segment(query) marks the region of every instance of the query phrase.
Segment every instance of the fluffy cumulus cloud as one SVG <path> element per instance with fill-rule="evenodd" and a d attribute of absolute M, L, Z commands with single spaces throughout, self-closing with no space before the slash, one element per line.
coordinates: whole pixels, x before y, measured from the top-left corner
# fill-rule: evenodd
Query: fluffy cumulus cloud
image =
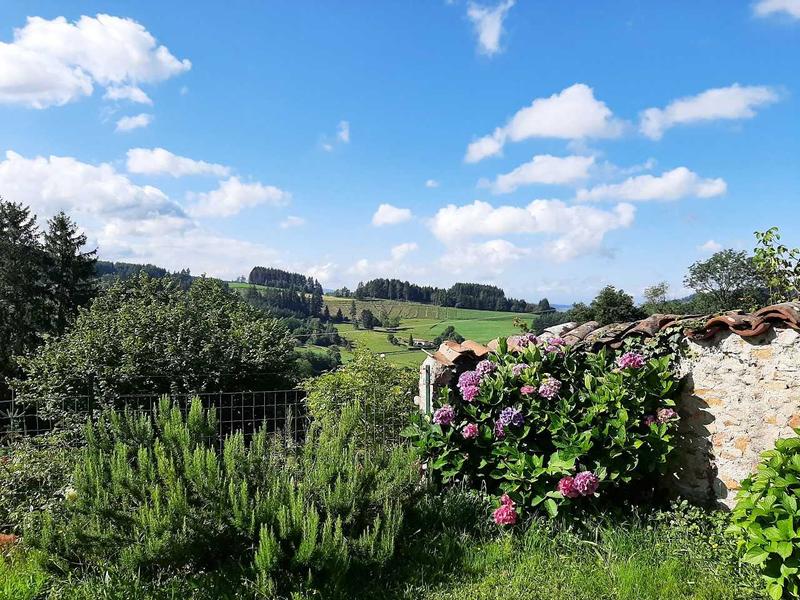
<path fill-rule="evenodd" d="M 153 116 L 146 113 L 142 113 L 132 116 L 127 116 L 123 117 L 116 122 L 116 131 L 121 132 L 128 132 L 137 129 L 146 127 L 153 121 Z"/>
<path fill-rule="evenodd" d="M 753 4 L 754 13 L 758 16 L 764 17 L 776 14 L 784 14 L 795 19 L 800 19 L 800 0 L 759 0 Z"/>
<path fill-rule="evenodd" d="M 379 206 L 372 218 L 372 224 L 378 227 L 382 226 L 399 224 L 408 221 L 412 218 L 412 213 L 410 209 L 396 207 L 390 204 L 379 204 Z"/>
<path fill-rule="evenodd" d="M 463 206 L 449 205 L 439 210 L 430 222 L 430 229 L 436 237 L 450 247 L 454 256 L 463 250 L 470 251 L 474 248 L 472 240 L 479 237 L 497 238 L 501 236 L 517 234 L 543 234 L 552 238 L 543 247 L 546 254 L 557 260 L 566 260 L 601 250 L 605 235 L 612 230 L 629 227 L 634 222 L 635 208 L 627 203 L 618 204 L 613 210 L 603 210 L 586 206 L 571 206 L 559 200 L 535 200 L 526 207 L 504 206 L 495 207 L 486 202 L 478 201 Z M 495 243 L 495 248 L 511 249 L 508 245 Z M 505 253 L 518 258 L 524 254 L 520 252 Z"/>
<path fill-rule="evenodd" d="M 290 215 L 279 224 L 282 229 L 288 229 L 300 227 L 306 224 L 306 220 L 304 218 L 297 216 L 292 216 Z"/>
<path fill-rule="evenodd" d="M 779 101 L 779 94 L 772 88 L 765 86 L 742 86 L 735 84 L 728 87 L 709 89 L 697 95 L 678 99 L 670 103 L 664 108 L 647 108 L 640 116 L 640 132 L 653 140 L 661 139 L 665 131 L 675 126 L 713 120 L 736 120 L 753 118 L 756 114 L 756 108 Z"/>
<path fill-rule="evenodd" d="M 234 176 L 220 182 L 218 188 L 209 192 L 197 194 L 190 194 L 190 199 L 196 201 L 191 210 L 191 214 L 197 217 L 227 217 L 235 215 L 245 209 L 251 208 L 262 205 L 283 206 L 291 200 L 291 194 L 277 187 L 256 182 L 242 182 L 239 178 Z"/>
<path fill-rule="evenodd" d="M 211 175 L 224 178 L 230 174 L 230 168 L 223 165 L 201 161 L 177 155 L 163 148 L 158 147 L 150 149 L 142 148 L 134 148 L 127 151 L 127 170 L 131 173 L 147 175 L 169 175 L 175 178 L 190 175 Z"/>
<path fill-rule="evenodd" d="M 49 216 L 60 210 L 67 211 L 80 221 L 82 217 L 105 219 L 118 219 L 134 223 L 152 223 L 156 221 L 170 223 L 170 227 L 186 225 L 188 219 L 180 205 L 172 201 L 158 188 L 147 185 L 142 186 L 134 184 L 128 177 L 119 173 L 109 164 L 92 165 L 73 158 L 56 156 L 28 158 L 9 150 L 0 164 L 0 188 L 6 198 L 30 205 L 37 214 Z"/>
<path fill-rule="evenodd" d="M 560 157 L 549 155 L 537 155 L 530 161 L 521 165 L 508 173 L 499 175 L 490 186 L 493 193 L 498 194 L 510 193 L 523 186 L 535 184 L 568 184 L 585 179 L 589 176 L 589 170 L 596 160 L 591 156 L 572 156 Z"/>
<path fill-rule="evenodd" d="M 152 105 L 153 103 L 150 97 L 138 86 L 112 86 L 107 89 L 103 97 L 104 99 L 118 101 L 125 100 L 136 103 Z"/>
<path fill-rule="evenodd" d="M 507 267 L 524 257 L 529 256 L 533 253 L 532 249 L 519 247 L 505 239 L 495 239 L 479 243 L 471 243 L 451 249 L 443 255 L 439 261 L 442 267 L 455 274 L 468 273 L 474 277 L 482 278 L 488 276 L 502 274 Z"/>
<path fill-rule="evenodd" d="M 477 38 L 479 52 L 489 56 L 496 54 L 501 50 L 500 39 L 503 32 L 503 23 L 509 11 L 515 5 L 515 0 L 506 0 L 493 7 L 486 7 L 470 1 L 467 8 L 467 15 L 474 27 Z"/>
<path fill-rule="evenodd" d="M 701 177 L 686 167 L 679 167 L 670 171 L 665 172 L 658 176 L 648 174 L 631 177 L 620 183 L 610 184 L 603 184 L 588 188 L 578 190 L 576 198 L 582 201 L 622 200 L 627 201 L 667 201 L 676 200 L 688 197 L 707 198 L 723 195 L 727 189 L 727 183 L 722 178 L 706 179 Z"/>
<path fill-rule="evenodd" d="M 39 17 L 29 17 L 25 26 L 14 30 L 14 39 L 11 43 L 0 42 L 0 103 L 17 104 L 37 108 L 62 105 L 92 94 L 95 84 L 109 89 L 109 95 L 142 101 L 146 97 L 132 90 L 122 91 L 126 87 L 162 81 L 189 70 L 192 66 L 189 60 L 176 58 L 164 45 L 157 45 L 155 38 L 141 25 L 133 20 L 98 13 L 96 17 L 83 16 L 75 22 L 68 22 L 63 16 L 50 20 Z"/>
<path fill-rule="evenodd" d="M 418 245 L 414 242 L 406 242 L 392 247 L 391 251 L 391 255 L 392 259 L 396 261 L 400 261 L 407 257 L 411 253 L 418 249 Z"/>
<path fill-rule="evenodd" d="M 470 143 L 464 160 L 470 164 L 501 153 L 506 142 L 517 142 L 532 138 L 554 138 L 572 140 L 581 140 L 589 138 L 608 138 L 620 136 L 624 128 L 624 123 L 615 117 L 605 103 L 596 99 L 592 88 L 584 84 L 575 84 L 547 98 L 534 99 L 531 105 L 518 110 L 504 126 L 496 128 L 494 132 Z"/>
<path fill-rule="evenodd" d="M 425 187 L 428 188 L 437 188 L 441 185 L 440 184 L 437 180 L 433 179 L 427 179 L 425 183 Z"/>

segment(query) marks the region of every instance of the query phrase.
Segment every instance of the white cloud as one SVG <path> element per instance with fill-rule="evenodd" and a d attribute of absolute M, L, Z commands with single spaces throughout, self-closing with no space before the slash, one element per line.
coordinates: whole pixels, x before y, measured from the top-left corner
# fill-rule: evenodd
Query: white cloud
<path fill-rule="evenodd" d="M 147 127 L 153 121 L 153 116 L 145 113 L 141 113 L 134 116 L 127 116 L 123 117 L 116 122 L 116 131 L 121 132 L 127 132 L 135 129 Z"/>
<path fill-rule="evenodd" d="M 283 229 L 288 229 L 293 228 L 300 227 L 306 224 L 306 220 L 304 218 L 296 216 L 289 216 L 280 223 L 280 227 Z"/>
<path fill-rule="evenodd" d="M 392 259 L 395 261 L 401 261 L 412 252 L 416 251 L 418 249 L 418 245 L 413 242 L 406 242 L 392 247 L 391 252 Z"/>
<path fill-rule="evenodd" d="M 558 200 L 535 200 L 526 207 L 504 206 L 495 207 L 479 200 L 464 206 L 449 205 L 439 210 L 430 222 L 431 231 L 441 241 L 459 251 L 469 245 L 471 239 L 477 237 L 494 237 L 513 234 L 536 234 L 555 235 L 556 239 L 547 243 L 545 252 L 557 260 L 565 260 L 600 250 L 606 233 L 613 230 L 630 226 L 634 221 L 635 209 L 632 205 L 623 203 L 608 211 L 586 206 L 570 206 Z"/>
<path fill-rule="evenodd" d="M 678 99 L 663 108 L 648 108 L 640 114 L 640 132 L 653 140 L 659 140 L 666 130 L 677 125 L 716 120 L 732 120 L 753 118 L 756 114 L 755 108 L 773 103 L 779 100 L 779 94 L 773 89 L 766 86 L 742 86 L 735 84 L 728 87 L 709 89 L 697 95 Z"/>
<path fill-rule="evenodd" d="M 28 158 L 9 150 L 0 164 L 0 188 L 5 198 L 32 206 L 35 212 L 47 216 L 64 209 L 78 218 L 82 216 L 123 219 L 132 223 L 168 217 L 175 223 L 188 221 L 183 209 L 156 187 L 135 185 L 124 175 L 117 173 L 110 164 L 91 165 L 70 157 L 57 156 Z"/>
<path fill-rule="evenodd" d="M 753 4 L 754 13 L 758 16 L 763 17 L 780 13 L 784 13 L 789 16 L 796 19 L 800 19 L 800 0 L 759 0 Z"/>
<path fill-rule="evenodd" d="M 710 239 L 703 244 L 697 247 L 698 250 L 712 254 L 717 252 L 722 249 L 722 245 L 712 239 Z"/>
<path fill-rule="evenodd" d="M 379 204 L 379 206 L 372 218 L 372 224 L 376 226 L 393 225 L 405 222 L 412 218 L 412 213 L 410 209 L 396 207 L 390 204 Z"/>
<path fill-rule="evenodd" d="M 230 175 L 230 168 L 223 165 L 195 160 L 177 155 L 161 147 L 152 149 L 140 148 L 134 148 L 127 151 L 127 170 L 131 173 L 150 175 L 170 175 L 175 178 L 190 175 L 213 175 L 219 177 L 224 177 Z"/>
<path fill-rule="evenodd" d="M 428 179 L 425 183 L 425 187 L 428 188 L 437 188 L 441 185 L 440 184 L 437 180 L 432 179 Z"/>
<path fill-rule="evenodd" d="M 532 160 L 516 168 L 508 173 L 499 175 L 490 186 L 493 193 L 498 194 L 510 193 L 522 186 L 534 184 L 568 184 L 587 178 L 595 159 L 591 156 L 573 156 L 560 157 L 549 155 L 535 155 Z"/>
<path fill-rule="evenodd" d="M 679 167 L 658 176 L 648 174 L 631 177 L 620 183 L 599 185 L 591 188 L 578 190 L 576 199 L 582 201 L 614 200 L 637 201 L 676 200 L 687 197 L 709 198 L 725 194 L 727 187 L 726 182 L 722 178 L 710 179 L 704 179 L 685 167 Z"/>
<path fill-rule="evenodd" d="M 517 142 L 532 138 L 553 138 L 575 140 L 590 138 L 607 138 L 620 136 L 624 128 L 624 124 L 613 116 L 612 112 L 603 102 L 595 99 L 593 89 L 584 84 L 575 84 L 548 98 L 535 99 L 530 105 L 517 111 L 505 126 L 496 128 L 494 132 L 470 143 L 465 156 L 465 162 L 474 163 L 488 157 L 500 154 L 506 141 Z"/>
<path fill-rule="evenodd" d="M 506 0 L 491 8 L 470 2 L 467 11 L 467 16 L 474 26 L 478 41 L 478 49 L 480 53 L 492 56 L 500 51 L 500 38 L 503 32 L 503 22 L 508 12 L 515 5 L 515 0 Z"/>
<path fill-rule="evenodd" d="M 495 239 L 480 243 L 469 244 L 450 249 L 439 261 L 442 267 L 455 274 L 467 272 L 473 277 L 483 278 L 487 274 L 501 275 L 509 265 L 533 253 L 532 249 L 519 247 L 509 241 L 501 239 Z"/>
<path fill-rule="evenodd" d="M 343 120 L 338 124 L 337 131 L 337 138 L 340 142 L 345 143 L 350 143 L 350 125 L 348 121 Z"/>
<path fill-rule="evenodd" d="M 191 69 L 191 61 L 178 59 L 164 46 L 157 46 L 155 39 L 143 26 L 133 20 L 100 14 L 95 17 L 84 16 L 71 24 L 63 16 L 50 20 L 39 17 L 28 17 L 26 26 L 14 30 L 14 41 L 10 43 L 0 42 L 0 103 L 19 104 L 39 109 L 57 105 L 62 105 L 92 94 L 95 85 L 115 89 L 162 81 Z"/>
<path fill-rule="evenodd" d="M 259 182 L 247 183 L 241 182 L 239 178 L 234 176 L 220 182 L 219 187 L 211 192 L 190 195 L 190 199 L 196 200 L 196 204 L 191 209 L 192 215 L 200 217 L 223 217 L 232 216 L 246 209 L 261 205 L 283 206 L 290 201 L 291 195 L 275 186 L 265 185 Z"/>
<path fill-rule="evenodd" d="M 104 99 L 111 100 L 127 100 L 136 103 L 152 105 L 153 103 L 150 97 L 140 88 L 136 86 L 112 86 L 107 89 L 103 97 Z"/>

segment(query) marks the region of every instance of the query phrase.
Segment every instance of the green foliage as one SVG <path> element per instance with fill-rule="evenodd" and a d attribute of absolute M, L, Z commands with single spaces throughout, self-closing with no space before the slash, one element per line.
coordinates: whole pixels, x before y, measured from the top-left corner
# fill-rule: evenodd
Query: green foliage
<path fill-rule="evenodd" d="M 433 342 L 436 347 L 440 345 L 445 341 L 451 340 L 460 343 L 466 339 L 462 335 L 457 332 L 454 326 L 449 325 L 438 335 L 434 338 Z"/>
<path fill-rule="evenodd" d="M 578 509 L 592 500 L 564 498 L 557 488 L 559 480 L 585 469 L 599 477 L 600 495 L 630 491 L 632 484 L 662 470 L 673 447 L 674 418 L 655 419 L 658 410 L 673 406 L 677 388 L 677 378 L 670 366 L 670 357 L 651 358 L 642 368 L 618 368 L 613 354 L 604 349 L 597 353 L 554 349 L 532 343 L 520 353 L 507 352 L 505 340 L 501 340 L 498 354 L 492 357 L 496 370 L 482 378 L 477 396 L 469 403 L 456 393 L 444 389 L 437 406 L 451 405 L 455 414 L 452 424 L 437 424 L 422 415 L 403 433 L 411 438 L 428 464 L 428 469 L 444 482 L 466 481 L 472 486 L 509 494 L 516 503 L 530 509 L 543 509 L 554 517 L 563 506 L 569 510 Z M 541 385 L 554 378 L 562 384 L 556 396 L 549 399 L 539 391 Z M 520 422 L 496 430 L 501 414 L 513 410 L 518 413 Z M 464 439 L 463 428 L 468 424 L 477 425 L 478 433 L 473 439 Z M 520 371 L 515 365 L 528 365 Z"/>
<path fill-rule="evenodd" d="M 53 432 L 43 435 L 18 439 L 0 448 L 0 524 L 9 526 L 19 534 L 25 515 L 32 511 L 47 510 L 61 505 L 66 491 L 75 462 L 76 449 L 80 447 L 80 441 L 73 432 Z"/>
<path fill-rule="evenodd" d="M 598 322 L 602 325 L 638 320 L 646 316 L 643 310 L 635 306 L 632 296 L 619 289 L 609 285 L 601 289 L 589 306 L 582 303 L 576 303 L 569 311 L 571 320 L 582 323 L 593 320 Z"/>
<path fill-rule="evenodd" d="M 86 310 L 82 310 L 74 326 L 62 336 L 50 340 L 32 356 L 18 359 L 26 377 L 15 384 L 21 398 L 43 399 L 42 409 L 60 407 L 62 397 L 93 393 L 97 397 L 109 398 L 118 394 L 216 391 L 222 389 L 275 389 L 287 383 L 293 357 L 291 340 L 282 324 L 247 303 L 217 280 L 198 278 L 187 292 L 168 279 L 153 279 L 142 273 L 138 278 L 115 283 Z"/>
<path fill-rule="evenodd" d="M 367 350 L 360 349 L 355 352 L 352 360 L 338 370 L 305 382 L 303 386 L 308 392 L 306 400 L 310 414 L 318 421 L 325 422 L 338 420 L 344 408 L 355 403 L 364 408 L 359 429 L 365 439 L 380 439 L 384 435 L 399 432 L 406 423 L 409 415 L 413 410 L 413 399 L 418 380 L 418 374 L 410 369 L 396 367 L 385 359 Z"/>
<path fill-rule="evenodd" d="M 162 572 L 240 570 L 240 580 L 253 582 L 253 590 L 263 597 L 283 596 L 298 591 L 337 590 L 351 568 L 368 569 L 380 567 L 392 556 L 403 517 L 403 509 L 417 478 L 412 452 L 402 447 L 387 449 L 376 445 L 367 452 L 355 441 L 362 410 L 356 403 L 345 408 L 336 422 L 314 426 L 303 446 L 294 451 L 289 440 L 259 431 L 247 446 L 240 432 L 224 440 L 221 451 L 215 451 L 216 418 L 195 399 L 187 415 L 164 398 L 154 416 L 111 412 L 86 430 L 87 445 L 78 462 L 73 478 L 74 492 L 65 499 L 63 510 L 32 514 L 25 529 L 25 544 L 49 554 L 51 561 L 90 574 L 102 574 L 113 563 L 119 572 L 155 580 Z"/>
<path fill-rule="evenodd" d="M 710 312 L 719 312 L 737 309 L 747 309 L 760 302 L 758 290 L 760 282 L 753 260 L 743 251 L 738 252 L 728 248 L 716 253 L 706 260 L 697 262 L 690 266 L 684 284 L 695 291 L 708 297 Z"/>
<path fill-rule="evenodd" d="M 737 537 L 744 561 L 760 567 L 768 595 L 775 600 L 800 597 L 800 511 L 797 506 L 800 495 L 800 437 L 777 440 L 775 449 L 764 453 L 757 471 L 750 477 L 743 481 L 732 516 L 731 532 Z"/>
<path fill-rule="evenodd" d="M 777 303 L 800 299 L 800 248 L 790 248 L 780 243 L 781 235 L 778 227 L 773 227 L 763 232 L 755 232 L 757 244 L 752 261 L 759 275 L 768 289 L 770 303 Z"/>

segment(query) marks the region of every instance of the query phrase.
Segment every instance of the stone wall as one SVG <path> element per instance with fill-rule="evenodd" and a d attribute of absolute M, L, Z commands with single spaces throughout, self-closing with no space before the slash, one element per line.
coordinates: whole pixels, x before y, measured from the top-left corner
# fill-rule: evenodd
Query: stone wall
<path fill-rule="evenodd" d="M 794 435 L 792 428 L 800 427 L 800 332 L 787 328 L 774 328 L 759 337 L 743 338 L 727 330 L 703 342 L 688 341 L 688 354 L 681 364 L 685 382 L 678 409 L 682 418 L 674 476 L 671 487 L 684 496 L 699 502 L 718 502 L 731 507 L 742 480 L 755 470 L 761 453 L 772 448 L 777 438 Z"/>

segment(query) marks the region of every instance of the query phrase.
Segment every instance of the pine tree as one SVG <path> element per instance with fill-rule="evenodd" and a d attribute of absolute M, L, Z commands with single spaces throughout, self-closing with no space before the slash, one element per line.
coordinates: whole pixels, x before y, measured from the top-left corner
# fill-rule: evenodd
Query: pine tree
<path fill-rule="evenodd" d="M 321 314 L 323 305 L 323 289 L 320 283 L 317 280 L 314 284 L 309 307 L 310 312 L 310 316 L 318 316 Z"/>
<path fill-rule="evenodd" d="M 334 317 L 334 322 L 337 323 L 342 323 L 344 320 L 344 316 L 340 307 L 339 307 Z"/>
<path fill-rule="evenodd" d="M 411 331 L 409 334 L 407 346 L 412 347 L 414 346 L 414 339 L 413 334 Z"/>
<path fill-rule="evenodd" d="M 351 303 L 349 311 L 350 319 L 352 323 L 356 323 L 357 321 L 357 306 L 355 300 L 351 300 Z"/>
<path fill-rule="evenodd" d="M 36 218 L 27 207 L 0 199 L 0 341 L 0 385 L 4 376 L 12 375 L 11 356 L 24 354 L 38 345 L 41 333 L 47 330 L 46 313 L 46 292 L 43 253 Z"/>
<path fill-rule="evenodd" d="M 323 321 L 328 322 L 331 320 L 331 315 L 329 309 L 327 305 L 325 305 L 323 310 L 322 317 Z"/>
<path fill-rule="evenodd" d="M 63 333 L 69 323 L 75 316 L 79 307 L 89 302 L 97 292 L 97 286 L 95 272 L 96 250 L 84 252 L 83 249 L 86 244 L 86 236 L 78 232 L 75 224 L 64 212 L 60 212 L 48 222 L 48 230 L 44 237 L 45 241 L 44 246 L 49 299 L 52 304 L 52 328 L 59 334 Z"/>

